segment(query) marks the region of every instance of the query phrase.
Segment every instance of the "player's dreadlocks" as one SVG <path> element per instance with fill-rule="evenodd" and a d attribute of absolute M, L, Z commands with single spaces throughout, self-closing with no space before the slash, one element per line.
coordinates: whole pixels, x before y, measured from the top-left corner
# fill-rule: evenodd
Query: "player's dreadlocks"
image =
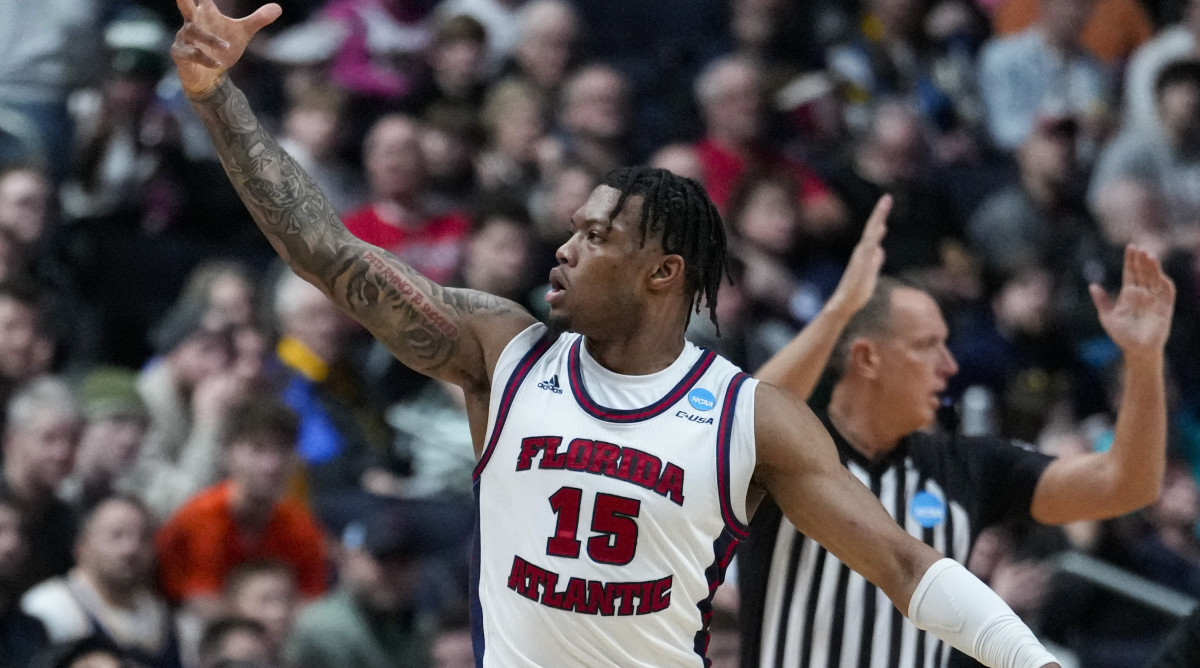
<path fill-rule="evenodd" d="M 679 176 L 665 169 L 645 167 L 622 167 L 611 171 L 605 176 L 603 184 L 620 190 L 621 194 L 612 212 L 613 217 L 622 209 L 627 198 L 635 195 L 644 197 L 640 227 L 643 246 L 648 235 L 660 239 L 665 253 L 681 255 L 685 263 L 685 289 L 689 296 L 689 306 L 699 313 L 702 297 L 710 312 L 710 316 L 719 333 L 716 311 L 718 289 L 728 267 L 725 231 L 720 215 L 701 184 L 692 179 Z"/>

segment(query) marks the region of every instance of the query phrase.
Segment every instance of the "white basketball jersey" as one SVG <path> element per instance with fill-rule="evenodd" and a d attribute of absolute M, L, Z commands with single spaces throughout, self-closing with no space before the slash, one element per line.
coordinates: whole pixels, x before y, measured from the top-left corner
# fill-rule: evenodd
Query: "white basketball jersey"
<path fill-rule="evenodd" d="M 582 336 L 570 333 L 550 340 L 543 325 L 535 325 L 515 338 L 502 353 L 494 375 L 487 444 L 474 473 L 478 513 L 473 622 L 477 665 L 489 667 L 542 666 L 705 666 L 711 600 L 738 543 L 746 534 L 746 493 L 754 467 L 753 399 L 756 382 L 723 358 L 689 343 L 671 367 L 647 376 L 623 376 L 607 370 L 587 355 Z"/>

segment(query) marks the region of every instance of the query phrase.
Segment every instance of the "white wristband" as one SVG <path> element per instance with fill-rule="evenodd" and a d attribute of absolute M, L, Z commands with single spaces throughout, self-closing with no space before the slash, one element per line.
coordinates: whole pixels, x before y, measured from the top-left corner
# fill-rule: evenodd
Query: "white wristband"
<path fill-rule="evenodd" d="M 928 631 L 984 664 L 993 668 L 1040 668 L 1056 660 L 1041 644 L 1029 629 L 999 596 L 956 561 L 945 558 L 935 562 L 925 573 L 910 600 L 908 616 L 918 628 Z"/>

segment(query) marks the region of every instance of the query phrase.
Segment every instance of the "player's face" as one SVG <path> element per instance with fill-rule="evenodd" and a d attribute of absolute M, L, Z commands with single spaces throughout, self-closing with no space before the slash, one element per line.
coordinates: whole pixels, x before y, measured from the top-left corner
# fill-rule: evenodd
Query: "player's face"
<path fill-rule="evenodd" d="M 545 295 L 550 308 L 550 319 L 553 326 L 591 336 L 603 336 L 609 332 L 628 331 L 645 307 L 642 278 L 650 275 L 656 259 L 662 255 L 660 241 L 650 237 L 642 247 L 640 227 L 642 196 L 630 196 L 617 216 L 610 216 L 620 196 L 619 190 L 601 184 L 575 213 L 570 223 L 570 236 L 555 253 L 559 263 L 550 273 L 551 290 Z"/>
<path fill-rule="evenodd" d="M 941 393 L 945 391 L 948 379 L 957 372 L 958 367 L 946 344 L 948 330 L 939 308 L 932 298 L 920 291 L 907 288 L 898 288 L 892 293 L 891 320 L 888 334 L 881 337 L 877 344 L 880 357 L 879 381 L 885 385 L 888 405 L 886 412 L 905 422 L 901 427 L 909 431 L 929 426 L 933 423 L 940 400 Z"/>

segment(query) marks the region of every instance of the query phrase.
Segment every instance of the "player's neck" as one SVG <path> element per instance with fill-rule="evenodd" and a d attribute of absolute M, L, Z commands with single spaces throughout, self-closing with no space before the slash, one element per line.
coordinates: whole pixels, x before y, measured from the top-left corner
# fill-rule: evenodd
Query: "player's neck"
<path fill-rule="evenodd" d="M 685 341 L 681 330 L 674 336 L 668 337 L 656 336 L 651 338 L 635 333 L 627 337 L 604 338 L 589 336 L 585 336 L 585 344 L 588 355 L 603 367 L 615 373 L 633 376 L 648 375 L 665 369 L 677 360 L 684 349 Z"/>
<path fill-rule="evenodd" d="M 848 444 L 867 459 L 872 460 L 887 454 L 897 446 L 903 434 L 898 435 L 886 428 L 885 422 L 879 419 L 878 412 L 872 409 L 873 402 L 854 401 L 846 394 L 851 391 L 840 385 L 835 389 L 828 408 L 829 418 L 834 427 Z"/>

